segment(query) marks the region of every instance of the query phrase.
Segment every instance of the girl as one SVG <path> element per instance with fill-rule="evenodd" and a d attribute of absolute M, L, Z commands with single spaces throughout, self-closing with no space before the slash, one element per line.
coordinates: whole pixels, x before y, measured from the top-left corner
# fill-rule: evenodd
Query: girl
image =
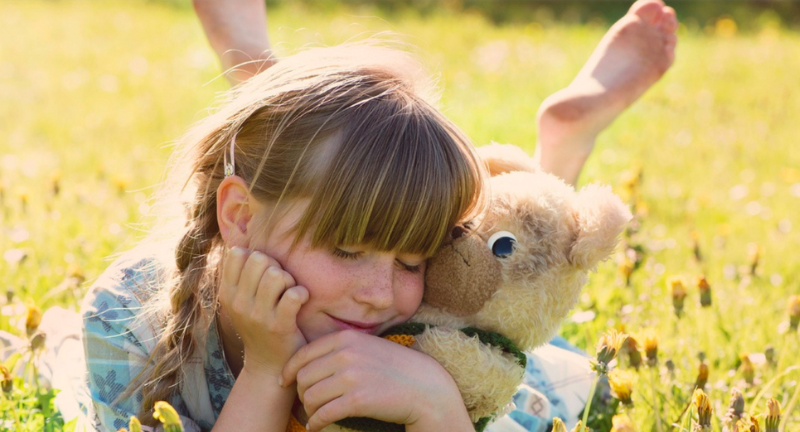
<path fill-rule="evenodd" d="M 92 287 L 83 304 L 85 354 L 88 374 L 82 407 L 89 429 L 107 431 L 126 426 L 132 414 L 153 428 L 152 407 L 157 400 L 167 400 L 177 409 L 187 431 L 263 430 L 284 432 L 288 424 L 316 431 L 343 417 L 365 416 L 406 425 L 406 431 L 473 430 L 458 391 L 450 376 L 431 358 L 372 335 L 409 318 L 421 303 L 425 259 L 434 253 L 456 221 L 479 209 L 482 171 L 468 139 L 427 102 L 418 66 L 402 53 L 381 47 L 361 45 L 310 50 L 288 58 L 236 88 L 229 103 L 193 128 L 183 140 L 161 200 L 167 210 L 182 202 L 181 213 L 164 210 L 156 232 L 112 265 Z M 180 185 L 181 201 L 170 186 Z"/>

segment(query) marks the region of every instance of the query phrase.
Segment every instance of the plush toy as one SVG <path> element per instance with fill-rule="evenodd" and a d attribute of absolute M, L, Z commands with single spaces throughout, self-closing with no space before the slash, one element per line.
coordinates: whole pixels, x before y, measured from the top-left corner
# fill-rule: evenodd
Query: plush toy
<path fill-rule="evenodd" d="M 524 373 L 525 357 L 521 350 L 530 350 L 549 341 L 576 302 L 590 270 L 611 254 L 624 227 L 631 215 L 627 207 L 608 187 L 589 185 L 578 192 L 558 178 L 538 170 L 530 157 L 515 146 L 493 144 L 479 150 L 490 174 L 488 207 L 477 219 L 455 228 L 450 239 L 428 263 L 423 304 L 409 323 L 393 327 L 383 336 L 432 356 L 449 372 L 458 386 L 476 430 L 481 432 L 493 418 L 506 413 Z M 345 428 L 371 432 L 404 430 L 402 426 L 360 418 L 350 418 L 338 423 Z"/>

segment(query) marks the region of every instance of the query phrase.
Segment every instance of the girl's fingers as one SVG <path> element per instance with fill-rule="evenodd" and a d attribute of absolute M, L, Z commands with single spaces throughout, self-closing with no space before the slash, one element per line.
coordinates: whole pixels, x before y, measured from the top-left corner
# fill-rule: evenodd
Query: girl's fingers
<path fill-rule="evenodd" d="M 295 284 L 294 278 L 287 272 L 275 266 L 269 266 L 263 274 L 259 282 L 258 290 L 256 294 L 256 302 L 269 310 L 273 310 L 277 305 L 282 296 L 289 287 L 293 287 Z"/>
<path fill-rule="evenodd" d="M 330 402 L 343 396 L 347 390 L 336 377 L 331 376 L 320 381 L 316 381 L 313 385 L 302 392 L 298 388 L 298 394 L 305 410 L 309 417 L 313 416 L 321 407 Z"/>
<path fill-rule="evenodd" d="M 284 386 L 292 384 L 296 379 L 298 372 L 311 362 L 334 351 L 339 347 L 347 344 L 347 340 L 359 336 L 357 332 L 346 330 L 324 336 L 300 348 L 289 360 L 285 365 L 282 374 L 283 382 Z"/>
<path fill-rule="evenodd" d="M 238 285 L 236 287 L 236 297 L 241 299 L 246 302 L 252 301 L 256 294 L 265 271 L 271 266 L 276 266 L 280 269 L 280 265 L 273 259 L 262 253 L 257 251 L 253 251 L 248 258 L 243 267 Z"/>
<path fill-rule="evenodd" d="M 309 297 L 308 291 L 305 287 L 299 286 L 292 286 L 284 291 L 282 296 L 278 302 L 275 315 L 277 325 L 282 327 L 287 332 L 296 328 L 296 318 L 299 311 L 303 304 L 308 301 Z"/>
<path fill-rule="evenodd" d="M 341 397 L 332 400 L 321 407 L 312 415 L 310 415 L 307 425 L 309 432 L 316 432 L 337 421 L 352 416 L 356 409 L 350 403 L 345 397 Z"/>
<path fill-rule="evenodd" d="M 229 290 L 233 292 L 235 288 L 239 283 L 241 273 L 248 256 L 246 249 L 235 247 L 229 250 L 227 254 L 223 270 L 222 279 L 222 290 Z"/>

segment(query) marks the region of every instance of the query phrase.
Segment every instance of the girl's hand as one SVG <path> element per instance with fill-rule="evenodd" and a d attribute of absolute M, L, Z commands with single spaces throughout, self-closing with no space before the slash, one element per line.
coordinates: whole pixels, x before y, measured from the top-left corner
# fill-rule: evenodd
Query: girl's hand
<path fill-rule="evenodd" d="M 349 330 L 345 330 L 322 337 L 301 348 L 286 365 L 283 372 L 284 386 L 296 381 L 298 394 L 308 416 L 309 431 L 317 431 L 334 422 L 347 417 L 366 417 L 407 425 L 406 431 L 450 430 L 455 431 L 474 431 L 457 387 L 448 373 L 431 357 L 385 339 Z"/>
<path fill-rule="evenodd" d="M 260 252 L 254 251 L 249 253 L 246 249 L 235 247 L 228 251 L 224 264 L 219 296 L 220 303 L 230 318 L 244 346 L 244 369 L 253 374 L 269 374 L 277 379 L 286 363 L 299 348 L 307 343 L 296 324 L 296 316 L 301 306 L 308 300 L 309 294 L 306 288 L 296 285 L 294 278 L 290 274 L 283 270 L 277 261 Z"/>

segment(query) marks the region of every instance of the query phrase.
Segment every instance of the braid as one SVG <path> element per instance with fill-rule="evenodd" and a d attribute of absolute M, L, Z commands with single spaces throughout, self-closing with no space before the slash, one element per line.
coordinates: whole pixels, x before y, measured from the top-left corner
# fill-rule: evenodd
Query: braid
<path fill-rule="evenodd" d="M 168 400 L 179 381 L 181 366 L 187 362 L 195 349 L 199 349 L 193 330 L 205 314 L 207 307 L 214 307 L 215 302 L 207 300 L 215 298 L 216 285 L 208 273 L 208 258 L 218 240 L 219 232 L 216 215 L 215 199 L 195 203 L 195 210 L 188 230 L 181 239 L 175 251 L 178 276 L 169 290 L 169 302 L 170 306 L 164 331 L 151 355 L 151 359 L 157 359 L 147 381 L 143 387 L 143 401 L 139 416 L 143 423 L 155 427 L 157 423 L 150 414 L 155 403 L 160 400 Z"/>

